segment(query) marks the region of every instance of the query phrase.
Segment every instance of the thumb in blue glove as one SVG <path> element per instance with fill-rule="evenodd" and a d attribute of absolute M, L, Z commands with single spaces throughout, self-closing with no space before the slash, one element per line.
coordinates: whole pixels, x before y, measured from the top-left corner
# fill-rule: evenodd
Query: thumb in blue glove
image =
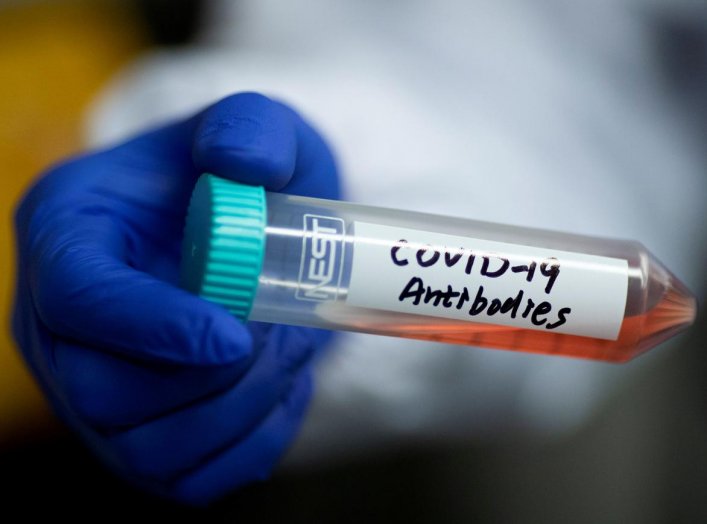
<path fill-rule="evenodd" d="M 268 190 L 326 198 L 339 197 L 339 184 L 333 156 L 321 137 L 291 108 L 257 94 L 247 93 L 230 96 L 190 118 L 137 137 L 114 148 L 75 158 L 50 170 L 27 193 L 16 213 L 18 272 L 13 331 L 23 355 L 55 409 L 111 468 L 133 483 L 158 494 L 189 503 L 206 503 L 247 483 L 267 477 L 296 434 L 311 394 L 311 363 L 318 349 L 326 343 L 327 334 L 311 329 L 240 322 L 223 309 L 177 288 L 181 235 L 189 196 L 199 174 L 206 171 L 244 183 L 264 185 Z"/>

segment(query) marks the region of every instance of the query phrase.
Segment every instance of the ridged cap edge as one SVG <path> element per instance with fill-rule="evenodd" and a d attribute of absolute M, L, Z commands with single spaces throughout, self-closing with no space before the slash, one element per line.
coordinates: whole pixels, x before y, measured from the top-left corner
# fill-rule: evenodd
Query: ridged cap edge
<path fill-rule="evenodd" d="M 245 185 L 222 179 L 210 174 L 204 174 L 197 183 L 191 198 L 186 222 L 182 256 L 182 286 L 208 300 L 221 304 L 240 319 L 246 320 L 250 312 L 255 295 L 262 266 L 265 245 L 266 203 L 264 188 Z"/>

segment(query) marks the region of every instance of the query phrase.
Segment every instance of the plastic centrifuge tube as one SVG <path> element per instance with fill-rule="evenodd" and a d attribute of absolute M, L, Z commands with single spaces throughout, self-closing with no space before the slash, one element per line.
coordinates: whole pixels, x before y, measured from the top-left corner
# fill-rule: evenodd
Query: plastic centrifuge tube
<path fill-rule="evenodd" d="M 697 303 L 691 292 L 638 242 L 605 239 L 281 194 L 205 175 L 197 182 L 190 205 L 183 248 L 182 280 L 184 288 L 223 305 L 241 319 L 362 332 L 451 343 L 624 362 L 680 332 L 694 321 Z"/>

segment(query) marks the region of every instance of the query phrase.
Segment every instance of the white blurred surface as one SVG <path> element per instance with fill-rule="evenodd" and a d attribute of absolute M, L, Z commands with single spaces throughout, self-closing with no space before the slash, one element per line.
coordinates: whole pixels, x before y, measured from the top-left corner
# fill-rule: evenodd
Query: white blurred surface
<path fill-rule="evenodd" d="M 146 126 L 196 109 L 234 91 L 257 90 L 293 104 L 320 129 L 338 154 L 348 199 L 365 203 L 582 233 L 638 239 L 695 290 L 700 282 L 705 249 L 695 241 L 707 219 L 704 201 L 707 190 L 703 159 L 661 88 L 642 12 L 661 3 L 647 0 L 576 2 L 571 0 L 474 2 L 458 0 L 389 2 L 329 0 L 212 2 L 212 24 L 197 47 L 153 53 L 128 68 L 97 101 L 88 122 L 88 134 L 93 145 L 117 140 Z M 578 426 L 616 381 L 627 379 L 634 369 L 661 357 L 648 356 L 623 366 L 342 333 L 335 349 L 319 368 L 315 403 L 291 460 L 295 462 L 330 457 L 405 438 L 436 439 L 494 435 L 506 431 L 536 431 L 551 435 Z M 691 2 L 674 2 L 670 9 L 690 9 Z"/>

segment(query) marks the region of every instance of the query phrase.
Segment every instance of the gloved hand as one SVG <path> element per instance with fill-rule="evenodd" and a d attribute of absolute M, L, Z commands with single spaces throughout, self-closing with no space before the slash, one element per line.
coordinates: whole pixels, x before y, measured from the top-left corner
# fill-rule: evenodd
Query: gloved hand
<path fill-rule="evenodd" d="M 260 95 L 249 93 L 230 96 L 191 118 L 139 136 L 116 147 L 78 157 L 48 171 L 27 194 L 16 212 L 18 275 L 13 331 L 25 358 L 57 412 L 73 427 L 105 463 L 130 481 L 156 493 L 190 503 L 206 503 L 235 488 L 267 476 L 294 437 L 311 395 L 311 360 L 328 338 L 324 332 L 310 329 L 239 322 L 224 309 L 177 288 L 181 236 L 190 193 L 200 172 L 209 172 L 241 182 L 263 185 L 269 190 L 327 198 L 338 198 L 339 185 L 333 156 L 322 139 L 294 110 Z"/>

